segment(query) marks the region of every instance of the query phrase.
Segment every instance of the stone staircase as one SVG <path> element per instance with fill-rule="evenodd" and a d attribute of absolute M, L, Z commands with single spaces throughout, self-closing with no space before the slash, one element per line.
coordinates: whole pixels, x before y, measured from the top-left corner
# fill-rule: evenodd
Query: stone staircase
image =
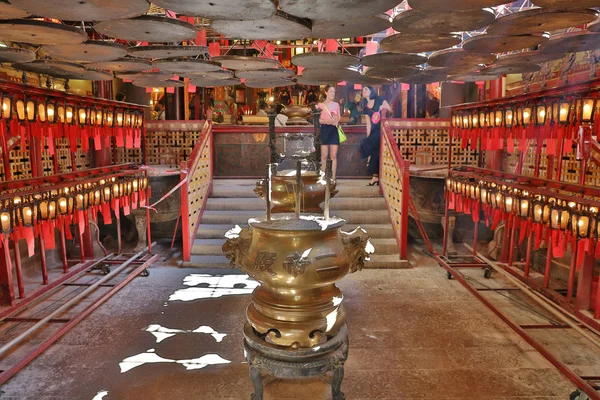
<path fill-rule="evenodd" d="M 265 216 L 265 202 L 257 197 L 253 191 L 257 180 L 222 179 L 214 181 L 212 196 L 208 200 L 192 251 L 191 262 L 184 262 L 182 266 L 189 267 L 222 268 L 229 267 L 229 263 L 221 249 L 225 241 L 224 234 L 235 225 L 246 226 L 249 218 Z M 369 233 L 376 251 L 367 265 L 368 268 L 406 268 L 410 266 L 406 261 L 400 260 L 396 241 L 384 198 L 380 196 L 378 187 L 368 187 L 365 180 L 338 180 L 338 195 L 331 200 L 331 214 L 346 219 L 348 223 L 341 229 L 351 231 L 360 225 Z"/>

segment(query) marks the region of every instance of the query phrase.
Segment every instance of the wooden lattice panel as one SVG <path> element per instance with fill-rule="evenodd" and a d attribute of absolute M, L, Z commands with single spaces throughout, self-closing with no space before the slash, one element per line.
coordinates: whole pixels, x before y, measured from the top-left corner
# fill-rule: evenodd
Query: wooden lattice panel
<path fill-rule="evenodd" d="M 173 168 L 179 168 L 181 162 L 187 161 L 199 139 L 204 122 L 155 122 L 147 122 L 145 143 L 146 161 L 147 165 L 164 165 Z M 117 163 L 142 163 L 142 153 L 140 149 L 117 149 Z"/>
<path fill-rule="evenodd" d="M 208 192 L 210 184 L 210 172 L 211 168 L 210 157 L 210 150 L 212 146 L 212 141 L 209 137 L 206 145 L 204 147 L 200 157 L 196 161 L 196 165 L 190 169 L 188 177 L 188 194 L 189 214 L 190 232 L 194 234 L 196 227 L 200 222 L 199 216 L 203 206 L 205 197 L 208 196 Z"/>
<path fill-rule="evenodd" d="M 388 126 L 393 129 L 393 135 L 397 145 L 404 160 L 409 161 L 415 165 L 448 165 L 448 136 L 449 122 L 446 120 L 430 120 L 396 120 L 388 121 Z M 473 166 L 477 164 L 478 152 L 468 149 L 462 149 L 459 142 L 455 141 L 452 151 L 452 166 L 468 165 Z"/>
<path fill-rule="evenodd" d="M 22 142 L 18 141 L 13 149 L 9 153 L 11 176 L 13 180 L 32 178 L 30 158 L 29 147 L 26 144 L 24 149 L 22 149 L 21 143 Z"/>
<path fill-rule="evenodd" d="M 581 161 L 577 159 L 577 152 L 576 145 L 573 144 L 570 150 L 565 149 L 563 156 L 562 167 L 561 181 L 571 183 L 579 184 L 580 180 Z M 520 154 L 518 147 L 519 140 L 515 140 L 515 151 L 511 154 L 505 149 L 503 156 L 503 171 L 509 173 L 517 173 L 516 167 L 517 167 Z M 535 141 L 531 141 L 523 166 L 521 174 L 527 176 L 535 176 L 535 171 L 536 147 Z M 591 161 L 587 167 L 585 185 L 600 186 L 600 167 Z M 539 177 L 547 177 L 548 159 L 546 152 L 546 145 L 543 143 L 541 152 Z M 559 161 L 555 159 L 553 168 L 556 169 Z M 553 172 L 553 180 L 555 177 L 555 172 Z"/>
<path fill-rule="evenodd" d="M 116 148 L 116 164 L 124 164 L 131 163 L 142 164 L 142 153 L 141 149 L 135 148 L 131 149 L 123 148 Z"/>

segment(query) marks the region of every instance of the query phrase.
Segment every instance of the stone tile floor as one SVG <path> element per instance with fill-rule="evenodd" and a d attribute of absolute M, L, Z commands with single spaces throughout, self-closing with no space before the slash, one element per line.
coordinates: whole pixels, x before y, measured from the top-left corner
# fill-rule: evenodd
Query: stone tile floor
<path fill-rule="evenodd" d="M 22 371 L 0 388 L 0 399 L 165 400 L 177 399 L 226 400 L 249 399 L 252 388 L 242 350 L 242 328 L 252 286 L 238 271 L 186 269 L 159 265 L 152 267 L 150 277 L 137 278 Z M 445 272 L 430 259 L 415 252 L 410 256 L 414 269 L 400 270 L 365 270 L 348 277 L 340 283 L 348 311 L 350 349 L 343 389 L 348 400 L 443 399 L 564 399 L 576 388 L 551 365 L 454 280 L 447 280 Z M 265 400 L 301 399 L 306 400 L 331 399 L 329 386 L 316 380 L 300 382 L 276 381 L 265 387 Z"/>

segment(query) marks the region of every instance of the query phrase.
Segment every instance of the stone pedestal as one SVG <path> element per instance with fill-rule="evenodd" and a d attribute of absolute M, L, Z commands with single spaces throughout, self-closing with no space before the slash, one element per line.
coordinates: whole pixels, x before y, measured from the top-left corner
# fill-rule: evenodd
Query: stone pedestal
<path fill-rule="evenodd" d="M 134 252 L 138 252 L 144 250 L 148 246 L 147 241 L 147 216 L 145 207 L 141 209 L 132 210 L 131 215 L 134 221 L 135 225 L 138 235 L 138 240 Z"/>
<path fill-rule="evenodd" d="M 304 379 L 318 377 L 332 385 L 332 400 L 345 400 L 345 396 L 341 390 L 341 386 L 344 376 L 344 364 L 348 356 L 348 337 L 347 326 L 343 325 L 336 335 L 319 346 L 308 348 L 291 349 L 271 344 L 266 341 L 268 335 L 261 335 L 254 330 L 251 325 L 247 323 L 244 328 L 244 347 L 246 360 L 249 364 L 250 374 L 254 387 L 254 392 L 251 396 L 250 400 L 263 400 L 263 386 L 275 379 Z"/>

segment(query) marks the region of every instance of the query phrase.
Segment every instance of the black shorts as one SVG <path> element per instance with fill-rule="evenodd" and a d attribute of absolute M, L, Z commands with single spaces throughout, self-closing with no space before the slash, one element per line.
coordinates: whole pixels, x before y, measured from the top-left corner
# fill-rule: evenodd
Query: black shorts
<path fill-rule="evenodd" d="M 339 145 L 339 136 L 337 126 L 323 124 L 321 127 L 321 143 L 324 145 Z"/>

